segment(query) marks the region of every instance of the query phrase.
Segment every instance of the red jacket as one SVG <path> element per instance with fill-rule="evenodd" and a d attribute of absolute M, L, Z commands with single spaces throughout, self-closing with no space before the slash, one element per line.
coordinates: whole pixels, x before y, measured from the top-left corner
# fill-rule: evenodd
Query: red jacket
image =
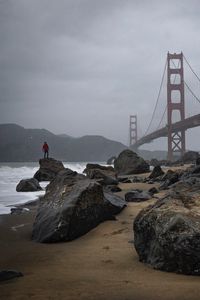
<path fill-rule="evenodd" d="M 44 152 L 48 151 L 49 149 L 49 147 L 47 143 L 44 143 L 43 148 L 42 148 Z"/>

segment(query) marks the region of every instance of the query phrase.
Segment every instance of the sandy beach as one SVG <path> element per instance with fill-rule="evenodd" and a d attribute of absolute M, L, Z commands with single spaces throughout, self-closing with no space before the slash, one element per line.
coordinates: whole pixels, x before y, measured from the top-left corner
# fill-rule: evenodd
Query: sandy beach
<path fill-rule="evenodd" d="M 32 226 L 36 212 L 37 206 L 30 206 L 31 210 L 20 215 L 4 215 L 0 217 L 0 263 L 1 269 L 15 269 L 21 271 L 25 277 L 18 278 L 0 283 L 0 299 L 11 299 L 15 300 L 30 299 L 67 299 L 71 300 L 82 299 L 86 300 L 91 299 L 103 300 L 107 299 L 124 300 L 154 300 L 158 299 L 169 300 L 194 300 L 199 299 L 200 289 L 200 278 L 193 276 L 186 276 L 158 271 L 153 269 L 149 266 L 139 262 L 138 257 L 133 244 L 133 222 L 135 217 L 140 210 L 157 200 L 153 199 L 146 202 L 140 203 L 129 203 L 127 207 L 118 215 L 116 221 L 107 221 L 101 224 L 84 236 L 71 242 L 55 244 L 43 244 L 37 243 L 31 240 L 31 236 Z M 120 184 L 123 191 L 118 194 L 123 196 L 124 192 L 135 188 L 141 188 L 146 190 L 155 185 L 136 183 Z M 157 194 L 159 197 L 163 194 Z"/>

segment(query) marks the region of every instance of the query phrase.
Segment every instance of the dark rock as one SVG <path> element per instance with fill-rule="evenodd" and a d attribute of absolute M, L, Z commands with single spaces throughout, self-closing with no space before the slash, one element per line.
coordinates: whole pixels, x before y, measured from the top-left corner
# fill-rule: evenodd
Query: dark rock
<path fill-rule="evenodd" d="M 189 151 L 187 152 L 181 157 L 180 161 L 182 161 L 184 163 L 191 163 L 197 161 L 195 160 L 199 158 L 199 153 L 195 151 Z"/>
<path fill-rule="evenodd" d="M 116 185 L 106 185 L 104 189 L 104 191 L 113 192 L 114 193 L 122 191 L 121 188 L 120 188 Z"/>
<path fill-rule="evenodd" d="M 199 174 L 200 172 L 200 165 L 198 165 L 192 169 L 190 173 L 191 174 Z"/>
<path fill-rule="evenodd" d="M 149 180 L 148 178 L 148 184 L 154 184 L 155 182 L 153 179 Z M 158 178 L 155 180 L 158 181 Z"/>
<path fill-rule="evenodd" d="M 107 160 L 107 164 L 110 165 L 114 164 L 114 160 L 116 159 L 116 156 L 113 156 Z"/>
<path fill-rule="evenodd" d="M 116 178 L 118 179 L 118 182 L 125 183 L 140 183 L 144 182 L 145 179 L 141 177 L 137 176 L 132 176 L 134 177 L 120 177 Z"/>
<path fill-rule="evenodd" d="M 98 169 L 100 170 L 113 172 L 115 175 L 115 171 L 113 167 L 111 166 L 104 166 L 97 164 L 88 163 L 86 166 L 86 167 L 83 172 L 84 173 L 87 175 L 89 175 L 86 173 L 90 170 L 94 169 Z"/>
<path fill-rule="evenodd" d="M 108 172 L 96 169 L 92 169 L 87 172 L 88 175 L 87 176 L 91 179 L 95 179 L 99 181 L 102 185 L 116 185 L 118 184 L 118 180 L 114 177 L 112 175 L 110 172 Z"/>
<path fill-rule="evenodd" d="M 183 194 L 178 193 L 177 196 L 174 192 L 175 197 L 168 196 L 161 200 L 158 200 L 155 205 L 151 205 L 141 211 L 136 218 L 134 222 L 134 226 L 135 248 L 139 256 L 140 261 L 150 264 L 153 268 L 172 272 L 195 275 L 200 275 L 200 201 L 199 196 L 200 186 L 198 186 L 196 193 L 187 194 L 186 190 Z"/>
<path fill-rule="evenodd" d="M 85 178 L 87 177 L 82 174 L 77 173 L 77 172 L 67 168 L 62 169 L 64 170 L 59 171 L 54 179 L 47 185 L 46 189 L 46 193 L 43 198 L 48 198 L 48 196 L 52 197 L 52 195 L 59 196 L 58 192 L 60 191 L 61 193 L 63 192 L 62 190 L 64 186 L 67 189 L 71 190 L 73 186 L 77 181 L 87 179 Z"/>
<path fill-rule="evenodd" d="M 86 233 L 96 226 L 101 222 L 105 220 L 111 219 L 125 207 L 125 201 L 116 195 L 103 192 L 103 187 L 97 182 L 75 172 L 73 174 L 67 174 L 66 171 L 60 171 L 53 181 L 48 185 L 46 193 L 41 202 L 33 227 L 32 238 L 39 242 L 44 242 L 48 243 L 72 240 Z"/>
<path fill-rule="evenodd" d="M 122 151 L 116 159 L 114 163 L 114 169 L 116 170 L 117 174 L 121 175 L 138 174 L 142 173 L 149 172 L 150 169 L 149 166 L 144 159 L 138 156 L 137 153 L 134 152 L 128 149 Z"/>
<path fill-rule="evenodd" d="M 155 159 L 151 159 L 150 164 L 150 165 L 154 167 L 159 166 L 160 166 L 160 163 L 157 159 L 153 158 Z"/>
<path fill-rule="evenodd" d="M 52 158 L 48 158 L 50 159 L 40 159 L 39 162 L 40 166 L 39 170 L 35 173 L 34 178 L 35 178 L 39 181 L 50 181 L 53 179 L 54 179 L 58 172 L 64 169 L 64 167 L 61 161 L 56 160 Z"/>
<path fill-rule="evenodd" d="M 124 200 L 120 197 L 116 195 L 114 195 L 111 193 L 105 192 L 103 193 L 104 199 L 103 198 L 104 204 L 104 208 L 103 212 L 105 220 L 113 219 L 114 216 L 122 211 L 126 206 L 126 204 Z"/>
<path fill-rule="evenodd" d="M 153 195 L 159 192 L 157 189 L 158 188 L 153 187 L 149 189 L 148 192 L 152 195 Z"/>
<path fill-rule="evenodd" d="M 140 202 L 148 200 L 152 198 L 152 195 L 148 192 L 137 189 L 138 190 L 134 190 L 130 192 L 127 192 L 125 195 L 125 201 L 130 202 Z"/>
<path fill-rule="evenodd" d="M 172 180 L 170 179 L 174 176 L 175 172 L 169 169 L 164 175 L 162 178 L 162 181 L 169 180 L 167 179 Z"/>
<path fill-rule="evenodd" d="M 149 161 L 149 165 L 153 167 L 158 166 L 164 165 L 162 163 L 163 161 L 162 160 L 158 160 L 154 158 Z"/>
<path fill-rule="evenodd" d="M 0 281 L 4 281 L 12 279 L 17 277 L 21 277 L 24 275 L 20 272 L 15 270 L 0 270 Z"/>
<path fill-rule="evenodd" d="M 19 215 L 23 213 L 28 211 L 30 209 L 28 209 L 21 207 L 14 207 L 16 208 L 11 208 L 11 214 Z"/>
<path fill-rule="evenodd" d="M 187 193 L 191 191 L 193 192 L 197 192 L 200 191 L 200 178 L 193 177 L 189 177 L 189 178 L 182 180 L 179 181 L 170 186 L 170 195 L 176 195 L 176 196 L 181 193 Z"/>
<path fill-rule="evenodd" d="M 149 176 L 150 179 L 155 179 L 159 177 L 160 176 L 164 175 L 164 173 L 160 166 L 156 165 L 158 166 L 155 166 L 153 170 Z"/>
<path fill-rule="evenodd" d="M 134 176 L 131 180 L 131 182 L 136 183 L 140 183 L 144 182 L 144 179 L 140 177 L 136 176 Z"/>
<path fill-rule="evenodd" d="M 196 159 L 196 165 L 199 166 L 200 164 L 200 157 L 199 155 Z"/>
<path fill-rule="evenodd" d="M 200 177 L 200 165 L 195 165 L 193 166 L 192 166 L 186 169 L 181 176 L 180 179 L 183 180 L 193 177 Z"/>
<path fill-rule="evenodd" d="M 177 182 L 182 174 L 178 173 L 180 172 L 175 172 L 171 170 L 168 170 L 162 178 L 163 184 L 162 182 L 159 189 L 162 190 L 168 189 L 170 185 L 171 185 Z"/>
<path fill-rule="evenodd" d="M 16 191 L 19 192 L 32 192 L 42 190 L 41 186 L 39 184 L 38 180 L 34 178 L 29 178 L 31 179 L 24 179 L 19 182 L 16 188 Z"/>
<path fill-rule="evenodd" d="M 118 180 L 116 178 L 116 174 L 113 167 L 108 166 L 110 167 L 103 166 L 96 164 L 87 164 L 86 168 L 84 171 L 85 174 L 91 179 L 95 179 L 99 181 L 102 185 L 116 185 L 118 184 Z"/>
<path fill-rule="evenodd" d="M 165 190 L 169 189 L 170 184 L 170 180 L 166 179 L 168 180 L 166 180 L 160 184 L 159 190 Z"/>
<path fill-rule="evenodd" d="M 123 177 L 119 178 L 121 177 L 118 177 L 118 182 L 125 183 L 131 183 L 132 181 L 127 177 L 121 178 Z"/>

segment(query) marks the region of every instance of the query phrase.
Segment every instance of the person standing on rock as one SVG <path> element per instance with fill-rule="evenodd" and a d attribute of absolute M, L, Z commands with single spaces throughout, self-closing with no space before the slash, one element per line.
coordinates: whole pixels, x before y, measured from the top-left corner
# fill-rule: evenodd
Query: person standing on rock
<path fill-rule="evenodd" d="M 47 158 L 48 160 L 49 156 L 49 147 L 47 143 L 48 142 L 44 142 L 42 149 L 44 153 L 44 158 Z"/>

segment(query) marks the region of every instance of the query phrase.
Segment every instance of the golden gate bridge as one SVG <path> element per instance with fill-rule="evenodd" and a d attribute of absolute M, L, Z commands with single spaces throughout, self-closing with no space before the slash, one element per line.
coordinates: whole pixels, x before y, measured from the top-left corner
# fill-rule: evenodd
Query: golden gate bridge
<path fill-rule="evenodd" d="M 186 142 L 185 133 L 187 129 L 196 127 L 200 125 L 200 113 L 187 118 L 185 116 L 185 88 L 189 91 L 194 99 L 200 103 L 200 100 L 187 83 L 184 79 L 184 67 L 183 63 L 185 62 L 189 67 L 192 72 L 200 83 L 200 78 L 193 69 L 185 57 L 182 52 L 178 54 L 173 52 L 173 54 L 168 52 L 164 70 L 156 102 L 150 122 L 144 135 L 140 138 L 138 138 L 138 134 L 137 115 L 130 115 L 129 129 L 130 147 L 136 149 L 140 146 L 161 137 L 167 137 L 168 143 L 168 160 L 172 161 L 178 155 L 183 155 L 186 150 Z M 165 75 L 167 70 L 167 103 L 165 109 L 158 126 L 157 129 L 150 133 L 149 134 L 149 130 L 153 122 L 160 97 Z M 179 120 L 175 122 L 173 120 L 173 113 L 179 111 Z M 166 114 L 167 114 L 167 123 L 165 127 L 160 128 L 160 126 Z"/>

